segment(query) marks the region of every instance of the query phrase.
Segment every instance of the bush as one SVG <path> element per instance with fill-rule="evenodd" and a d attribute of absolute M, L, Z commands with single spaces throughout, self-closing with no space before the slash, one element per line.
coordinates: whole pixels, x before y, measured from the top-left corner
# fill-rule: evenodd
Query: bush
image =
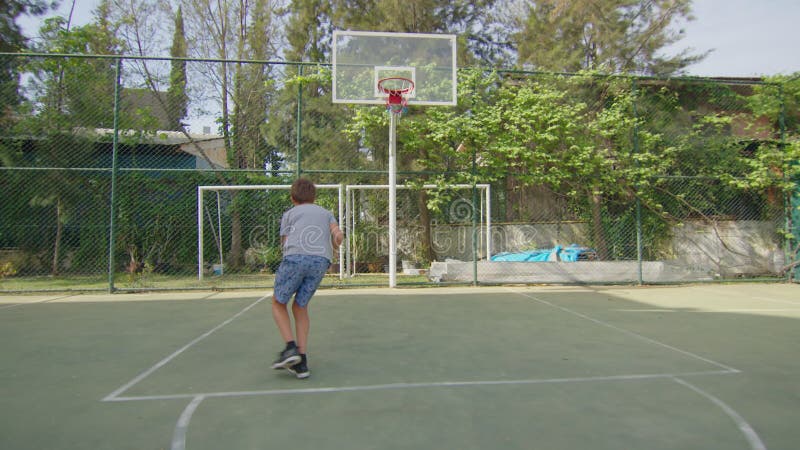
<path fill-rule="evenodd" d="M 282 253 L 280 247 L 273 246 L 271 247 L 251 247 L 246 252 L 245 259 L 245 263 L 248 269 L 263 271 L 269 273 L 274 273 L 280 264 L 282 257 Z"/>
<path fill-rule="evenodd" d="M 0 279 L 2 279 L 6 277 L 15 275 L 17 272 L 12 263 L 11 262 L 7 262 L 5 263 L 1 263 L 0 266 Z"/>

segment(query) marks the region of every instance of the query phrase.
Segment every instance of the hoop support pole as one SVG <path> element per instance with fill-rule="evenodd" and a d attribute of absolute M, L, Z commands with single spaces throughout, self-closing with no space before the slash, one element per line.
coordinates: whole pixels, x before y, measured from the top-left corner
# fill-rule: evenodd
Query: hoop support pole
<path fill-rule="evenodd" d="M 203 252 L 203 203 L 203 191 L 202 186 L 197 186 L 197 217 L 198 239 L 198 280 L 203 281 L 203 261 L 204 257 Z"/>
<path fill-rule="evenodd" d="M 396 179 L 396 130 L 397 114 L 390 114 L 389 157 L 389 172 L 388 176 L 389 192 L 389 288 L 396 288 L 397 276 L 396 272 L 397 262 L 397 239 L 396 216 L 396 194 L 397 190 Z"/>

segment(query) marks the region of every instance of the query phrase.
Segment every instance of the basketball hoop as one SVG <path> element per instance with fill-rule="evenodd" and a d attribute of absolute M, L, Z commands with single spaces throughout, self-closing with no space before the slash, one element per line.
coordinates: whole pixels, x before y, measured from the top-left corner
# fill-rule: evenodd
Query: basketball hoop
<path fill-rule="evenodd" d="M 407 111 L 408 99 L 404 96 L 413 92 L 415 85 L 411 79 L 400 77 L 387 77 L 379 80 L 377 85 L 378 89 L 381 93 L 387 94 L 386 106 L 387 110 L 394 114 L 401 114 Z"/>

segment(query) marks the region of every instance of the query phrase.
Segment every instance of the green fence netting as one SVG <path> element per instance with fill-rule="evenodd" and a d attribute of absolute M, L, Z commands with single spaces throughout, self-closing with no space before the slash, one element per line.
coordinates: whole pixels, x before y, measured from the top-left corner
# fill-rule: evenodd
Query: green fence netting
<path fill-rule="evenodd" d="M 661 283 L 764 278 L 779 280 L 797 277 L 798 169 L 797 81 L 665 79 L 584 74 L 561 75 L 472 68 L 459 70 L 458 107 L 412 107 L 398 122 L 398 284 L 495 283 Z M 185 91 L 170 90 L 169 71 L 175 59 L 3 54 L 4 65 L 13 69 L 18 81 L 4 86 L 0 136 L 0 291 L 250 288 L 269 288 L 280 253 L 277 223 L 290 204 L 285 186 L 301 175 L 321 185 L 319 202 L 335 212 L 348 237 L 323 284 L 330 286 L 388 285 L 388 116 L 383 107 L 332 104 L 328 65 L 278 62 L 183 60 L 187 76 Z M 228 73 L 231 85 L 220 86 L 221 73 Z"/>

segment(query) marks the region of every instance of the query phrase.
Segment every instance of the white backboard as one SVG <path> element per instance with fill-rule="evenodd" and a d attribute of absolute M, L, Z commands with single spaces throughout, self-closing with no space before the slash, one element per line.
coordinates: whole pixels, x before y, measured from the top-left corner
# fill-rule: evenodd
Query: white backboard
<path fill-rule="evenodd" d="M 366 104 L 385 104 L 386 96 L 377 90 L 377 81 L 382 78 L 395 77 L 410 78 L 415 84 L 415 90 L 406 97 L 409 105 L 456 105 L 457 96 L 456 49 L 456 35 L 346 31 L 333 31 L 333 78 L 332 99 L 334 103 Z"/>

